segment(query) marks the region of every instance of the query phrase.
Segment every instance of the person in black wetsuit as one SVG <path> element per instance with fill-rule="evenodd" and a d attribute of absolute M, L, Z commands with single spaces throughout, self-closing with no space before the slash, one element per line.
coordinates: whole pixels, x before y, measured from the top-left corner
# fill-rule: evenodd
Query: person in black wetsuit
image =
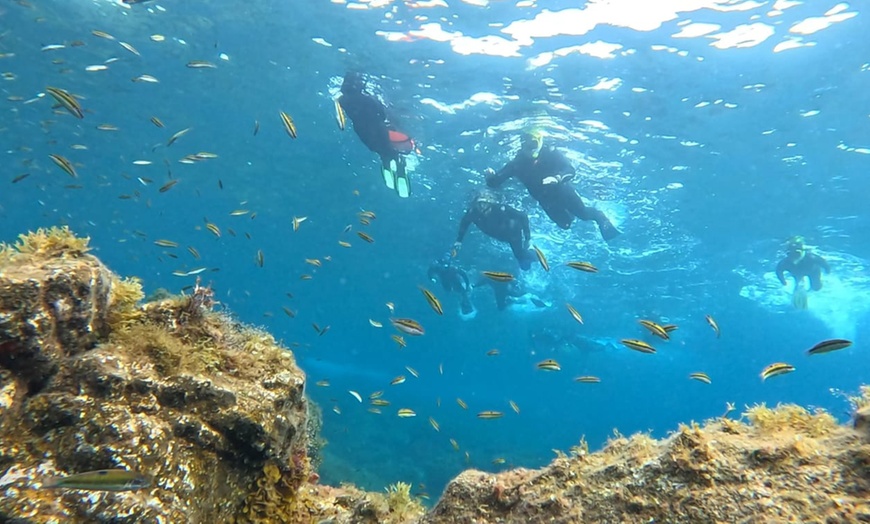
<path fill-rule="evenodd" d="M 466 211 L 461 221 L 454 249 L 458 251 L 469 228 L 474 223 L 483 233 L 492 238 L 509 244 L 516 259 L 523 270 L 529 270 L 535 257 L 534 253 L 529 249 L 530 237 L 529 220 L 527 215 L 521 211 L 499 202 L 493 193 L 489 191 L 481 191 L 475 197 Z"/>
<path fill-rule="evenodd" d="M 519 283 L 515 280 L 507 281 L 497 281 L 483 277 L 475 284 L 475 288 L 486 286 L 490 286 L 493 290 L 498 310 L 501 311 L 505 310 L 509 305 L 530 303 L 537 308 L 544 308 L 550 306 L 534 294 L 524 291 Z"/>
<path fill-rule="evenodd" d="M 487 185 L 492 188 L 496 188 L 512 177 L 517 177 L 525 186 L 531 195 L 541 206 L 550 219 L 562 229 L 569 229 L 575 217 L 585 221 L 592 220 L 596 222 L 602 237 L 606 242 L 621 234 L 602 211 L 585 205 L 570 183 L 576 173 L 574 168 L 562 153 L 551 147 L 543 148 L 543 135 L 539 132 L 528 132 L 522 136 L 521 149 L 515 157 L 497 173 L 490 169 L 487 170 Z"/>
<path fill-rule="evenodd" d="M 380 156 L 382 164 L 381 169 L 385 184 L 396 191 L 403 199 L 410 195 L 410 184 L 403 155 L 415 150 L 414 141 L 406 134 L 398 130 L 390 120 L 385 106 L 374 96 L 365 91 L 366 85 L 361 74 L 349 71 L 344 77 L 338 102 L 340 106 L 353 123 L 354 130 L 366 147 Z"/>
<path fill-rule="evenodd" d="M 788 284 L 784 274 L 788 272 L 793 277 L 795 284 L 793 299 L 794 306 L 799 309 L 807 309 L 808 303 L 806 291 L 802 285 L 803 278 L 808 277 L 811 290 L 818 291 L 822 288 L 821 274 L 823 270 L 826 274 L 830 273 L 830 266 L 824 258 L 809 251 L 806 247 L 802 236 L 793 236 L 786 243 L 786 256 L 777 264 L 776 271 L 777 278 L 784 285 Z"/>
<path fill-rule="evenodd" d="M 442 288 L 448 292 L 456 292 L 460 294 L 460 311 L 462 315 L 470 315 L 475 311 L 468 294 L 471 290 L 471 284 L 466 272 L 462 269 L 452 263 L 451 253 L 447 253 L 440 259 L 432 262 L 427 273 L 428 278 L 434 283 L 440 281 Z"/>

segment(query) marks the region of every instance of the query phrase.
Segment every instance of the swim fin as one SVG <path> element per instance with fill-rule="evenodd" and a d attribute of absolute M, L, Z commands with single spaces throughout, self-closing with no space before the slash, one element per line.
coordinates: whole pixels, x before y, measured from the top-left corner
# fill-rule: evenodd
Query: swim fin
<path fill-rule="evenodd" d="M 408 178 L 408 175 L 403 168 L 403 170 L 395 174 L 396 193 L 398 193 L 401 198 L 408 198 L 411 194 L 411 179 Z"/>
<path fill-rule="evenodd" d="M 808 297 L 807 290 L 801 285 L 797 285 L 794 291 L 792 299 L 793 306 L 797 309 L 802 310 L 808 310 Z"/>
<path fill-rule="evenodd" d="M 405 169 L 404 161 L 401 158 L 397 167 L 399 168 L 393 171 L 395 189 L 400 198 L 408 198 L 410 195 L 410 180 Z"/>
<path fill-rule="evenodd" d="M 599 231 L 604 241 L 609 241 L 615 238 L 621 234 L 621 233 L 607 218 L 598 222 Z"/>
<path fill-rule="evenodd" d="M 385 184 L 389 189 L 393 190 L 396 188 L 395 181 L 396 160 L 391 160 L 388 166 L 387 164 L 382 165 L 382 176 Z"/>

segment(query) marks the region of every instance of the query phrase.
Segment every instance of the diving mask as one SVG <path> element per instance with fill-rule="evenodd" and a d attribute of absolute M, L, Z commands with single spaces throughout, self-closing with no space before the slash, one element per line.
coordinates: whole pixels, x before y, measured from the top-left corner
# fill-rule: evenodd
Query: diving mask
<path fill-rule="evenodd" d="M 528 154 L 532 159 L 537 159 L 543 146 L 543 136 L 539 133 L 527 133 L 523 135 L 521 147 L 522 151 Z"/>

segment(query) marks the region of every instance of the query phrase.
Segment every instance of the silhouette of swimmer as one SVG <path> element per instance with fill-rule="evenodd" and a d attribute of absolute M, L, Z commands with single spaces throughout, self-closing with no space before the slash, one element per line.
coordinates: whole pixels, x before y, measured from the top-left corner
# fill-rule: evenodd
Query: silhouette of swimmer
<path fill-rule="evenodd" d="M 502 311 L 506 309 L 509 305 L 530 303 L 538 308 L 545 308 L 550 306 L 537 296 L 529 292 L 525 292 L 517 281 L 513 280 L 509 281 L 496 281 L 489 278 L 483 277 L 475 285 L 475 287 L 490 286 L 493 290 L 498 310 Z"/>
<path fill-rule="evenodd" d="M 474 308 L 470 300 L 469 295 L 471 288 L 471 284 L 466 272 L 462 269 L 452 263 L 451 253 L 447 253 L 440 259 L 432 262 L 427 273 L 428 278 L 434 283 L 439 280 L 444 291 L 452 292 L 456 292 L 460 294 L 460 310 L 463 315 L 468 315 L 474 312 Z"/>
<path fill-rule="evenodd" d="M 575 217 L 585 221 L 595 221 L 604 240 L 609 241 L 621 234 L 603 212 L 595 208 L 586 206 L 571 184 L 576 171 L 566 157 L 559 151 L 551 147 L 543 147 L 543 134 L 537 130 L 522 134 L 521 147 L 516 156 L 497 173 L 488 168 L 486 182 L 489 187 L 496 188 L 512 177 L 518 178 L 524 185 L 530 194 L 541 206 L 550 219 L 560 228 L 569 229 Z"/>
<path fill-rule="evenodd" d="M 355 132 L 366 147 L 380 156 L 382 164 L 381 170 L 385 185 L 389 188 L 395 190 L 400 197 L 407 198 L 410 194 L 410 181 L 406 168 L 404 155 L 415 151 L 414 140 L 396 128 L 390 119 L 385 106 L 375 97 L 365 91 L 366 85 L 364 79 L 359 73 L 349 72 L 344 77 L 338 102 L 351 121 Z"/>
<path fill-rule="evenodd" d="M 830 267 L 825 259 L 807 250 L 802 236 L 795 236 L 786 241 L 786 256 L 778 264 L 776 270 L 777 279 L 784 285 L 788 284 L 784 274 L 788 272 L 795 280 L 792 302 L 796 309 L 808 309 L 807 291 L 802 284 L 804 277 L 808 278 L 812 290 L 817 291 L 822 288 L 821 272 L 830 273 Z"/>
<path fill-rule="evenodd" d="M 786 244 L 786 256 L 777 264 L 776 271 L 777 278 L 784 285 L 788 284 L 784 274 L 788 272 L 794 278 L 796 288 L 805 276 L 809 279 L 811 289 L 818 292 L 822 287 L 821 273 L 824 269 L 825 274 L 830 274 L 830 266 L 824 258 L 809 251 L 805 246 L 803 237 L 796 236 L 789 239 Z"/>
<path fill-rule="evenodd" d="M 516 259 L 523 270 L 529 270 L 535 258 L 534 253 L 529 249 L 530 233 L 528 216 L 522 211 L 500 203 L 493 192 L 486 190 L 481 190 L 476 196 L 467 209 L 460 223 L 457 239 L 453 248 L 458 251 L 469 228 L 474 223 L 483 233 L 492 238 L 509 244 Z"/>

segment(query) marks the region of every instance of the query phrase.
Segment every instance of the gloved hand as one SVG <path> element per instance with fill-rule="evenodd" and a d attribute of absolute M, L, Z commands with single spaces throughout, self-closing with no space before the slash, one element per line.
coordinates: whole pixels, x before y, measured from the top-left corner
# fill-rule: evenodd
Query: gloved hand
<path fill-rule="evenodd" d="M 545 185 L 558 184 L 560 181 L 558 177 L 554 176 L 547 176 L 549 177 L 545 177 L 542 181 L 542 184 Z"/>
<path fill-rule="evenodd" d="M 489 168 L 484 169 L 483 174 L 488 177 L 493 175 L 495 174 L 495 170 L 491 168 L 487 167 Z"/>
<path fill-rule="evenodd" d="M 459 241 L 456 241 L 453 245 L 453 252 L 457 252 L 461 249 L 462 245 L 463 244 Z"/>

